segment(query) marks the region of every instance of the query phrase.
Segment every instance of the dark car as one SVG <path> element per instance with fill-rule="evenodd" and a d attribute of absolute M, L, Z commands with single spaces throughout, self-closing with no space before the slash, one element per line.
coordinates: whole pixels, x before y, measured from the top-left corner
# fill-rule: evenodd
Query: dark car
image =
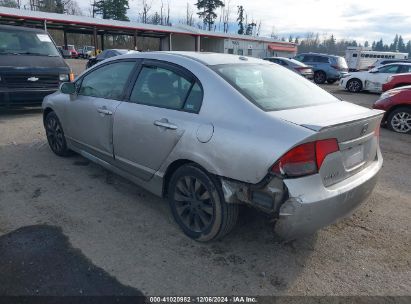
<path fill-rule="evenodd" d="M 411 73 L 404 73 L 402 74 L 393 75 L 389 77 L 388 76 L 387 82 L 383 84 L 382 89 L 383 92 L 396 88 L 400 87 L 405 86 L 411 85 Z"/>
<path fill-rule="evenodd" d="M 294 59 L 290 59 L 283 57 L 268 57 L 263 59 L 271 62 L 276 63 L 285 67 L 308 79 L 313 79 L 313 75 L 314 75 L 313 71 L 311 67 Z"/>
<path fill-rule="evenodd" d="M 325 54 L 312 53 L 298 54 L 294 59 L 295 59 L 308 65 L 311 66 L 314 72 L 314 82 L 318 84 L 322 84 L 326 82 L 330 84 L 334 83 L 343 77 L 348 74 L 348 67 L 346 61 L 343 57 Z"/>
<path fill-rule="evenodd" d="M 136 51 L 131 51 L 124 49 L 107 49 L 105 50 L 95 57 L 91 57 L 88 61 L 86 67 L 87 68 L 89 68 L 94 65 L 108 58 L 115 57 L 113 56 L 123 55 L 129 53 L 135 52 Z"/>
<path fill-rule="evenodd" d="M 13 26 L 0 25 L 0 106 L 8 105 L 27 104 L 40 104 L 45 96 L 57 91 L 61 83 L 70 80 L 70 69 L 62 57 L 51 38 L 44 30 Z"/>
<path fill-rule="evenodd" d="M 385 110 L 386 112 L 384 117 L 382 123 L 387 125 L 387 127 L 393 131 L 400 133 L 411 133 L 411 85 L 402 87 L 390 90 L 382 94 L 379 100 L 374 103 L 373 108 L 376 109 Z"/>

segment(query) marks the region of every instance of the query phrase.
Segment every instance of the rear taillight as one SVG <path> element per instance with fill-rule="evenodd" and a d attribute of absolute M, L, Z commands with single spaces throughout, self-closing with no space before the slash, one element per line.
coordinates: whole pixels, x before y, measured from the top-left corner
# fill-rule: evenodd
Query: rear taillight
<path fill-rule="evenodd" d="M 286 177 L 299 177 L 317 173 L 320 169 L 326 156 L 339 150 L 337 140 L 335 139 L 328 139 L 305 143 L 295 147 L 282 156 L 274 165 L 271 170 L 274 173 Z"/>
<path fill-rule="evenodd" d="M 337 70 L 340 70 L 340 67 L 336 65 L 331 65 L 331 67 Z"/>

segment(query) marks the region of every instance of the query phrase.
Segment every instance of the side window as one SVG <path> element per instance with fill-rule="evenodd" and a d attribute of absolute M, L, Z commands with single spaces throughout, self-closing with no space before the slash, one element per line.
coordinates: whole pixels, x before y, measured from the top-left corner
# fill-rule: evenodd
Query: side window
<path fill-rule="evenodd" d="M 386 66 L 379 69 L 379 72 L 382 73 L 397 73 L 399 69 L 400 71 L 400 66 L 398 65 L 389 65 L 391 66 Z"/>
<path fill-rule="evenodd" d="M 304 60 L 304 55 L 299 55 L 294 58 L 299 61 L 300 61 L 300 62 Z"/>
<path fill-rule="evenodd" d="M 303 62 L 313 62 L 314 60 L 313 56 L 307 55 L 305 55 L 302 61 Z"/>
<path fill-rule="evenodd" d="M 121 99 L 123 96 L 124 89 L 131 72 L 136 64 L 129 61 L 118 62 L 103 66 L 87 74 L 82 80 L 78 95 L 110 99 Z"/>
<path fill-rule="evenodd" d="M 228 50 L 228 54 L 234 54 L 234 49 L 233 48 L 229 48 Z"/>
<path fill-rule="evenodd" d="M 322 57 L 318 57 L 318 62 L 325 63 L 329 63 L 329 61 L 328 57 L 324 57 L 320 56 Z"/>
<path fill-rule="evenodd" d="M 193 112 L 198 113 L 201 107 L 203 96 L 203 91 L 200 85 L 199 85 L 197 81 L 192 88 L 189 95 L 188 96 L 184 106 L 184 110 L 191 112 Z"/>
<path fill-rule="evenodd" d="M 131 94 L 130 99 L 131 102 L 159 107 L 178 110 L 184 109 L 184 110 L 192 112 L 197 112 L 201 106 L 202 94 L 201 87 L 185 77 L 171 70 L 154 66 L 143 66 Z"/>
<path fill-rule="evenodd" d="M 410 73 L 411 71 L 411 65 L 402 65 L 400 68 L 399 74 L 400 73 Z"/>

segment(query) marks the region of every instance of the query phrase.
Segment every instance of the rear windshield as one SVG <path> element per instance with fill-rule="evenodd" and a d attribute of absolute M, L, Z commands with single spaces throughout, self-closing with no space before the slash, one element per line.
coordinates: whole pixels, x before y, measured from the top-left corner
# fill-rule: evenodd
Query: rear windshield
<path fill-rule="evenodd" d="M 4 54 L 23 55 L 27 55 L 56 56 L 60 56 L 58 51 L 50 38 L 47 34 L 28 31 L 19 31 L 0 29 L 0 55 Z"/>
<path fill-rule="evenodd" d="M 345 58 L 341 57 L 338 57 L 338 66 L 342 68 L 348 68 L 348 66 L 346 62 Z"/>
<path fill-rule="evenodd" d="M 316 85 L 295 73 L 278 65 L 268 63 L 266 64 L 241 64 L 219 65 L 214 66 L 213 69 L 235 88 L 252 102 L 265 111 L 275 111 L 310 106 L 338 101 L 338 99 Z"/>

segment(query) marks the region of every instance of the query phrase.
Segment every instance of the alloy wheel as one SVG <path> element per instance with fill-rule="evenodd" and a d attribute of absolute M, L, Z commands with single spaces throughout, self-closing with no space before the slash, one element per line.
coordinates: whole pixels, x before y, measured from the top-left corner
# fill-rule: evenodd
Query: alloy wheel
<path fill-rule="evenodd" d="M 402 133 L 406 133 L 410 131 L 411 131 L 411 116 L 409 113 L 405 112 L 398 112 L 392 117 L 391 122 L 392 129 L 397 132 Z"/>
<path fill-rule="evenodd" d="M 203 232 L 211 225 L 214 217 L 214 203 L 209 191 L 203 183 L 198 178 L 190 176 L 183 176 L 178 180 L 174 194 L 174 200 L 176 204 L 176 210 L 178 215 L 185 226 L 192 231 L 197 232 Z"/>
<path fill-rule="evenodd" d="M 64 150 L 64 137 L 63 132 L 59 123 L 56 118 L 56 117 L 52 116 L 47 118 L 46 123 L 46 135 L 49 143 L 54 152 L 58 152 L 62 151 L 63 148 Z"/>

